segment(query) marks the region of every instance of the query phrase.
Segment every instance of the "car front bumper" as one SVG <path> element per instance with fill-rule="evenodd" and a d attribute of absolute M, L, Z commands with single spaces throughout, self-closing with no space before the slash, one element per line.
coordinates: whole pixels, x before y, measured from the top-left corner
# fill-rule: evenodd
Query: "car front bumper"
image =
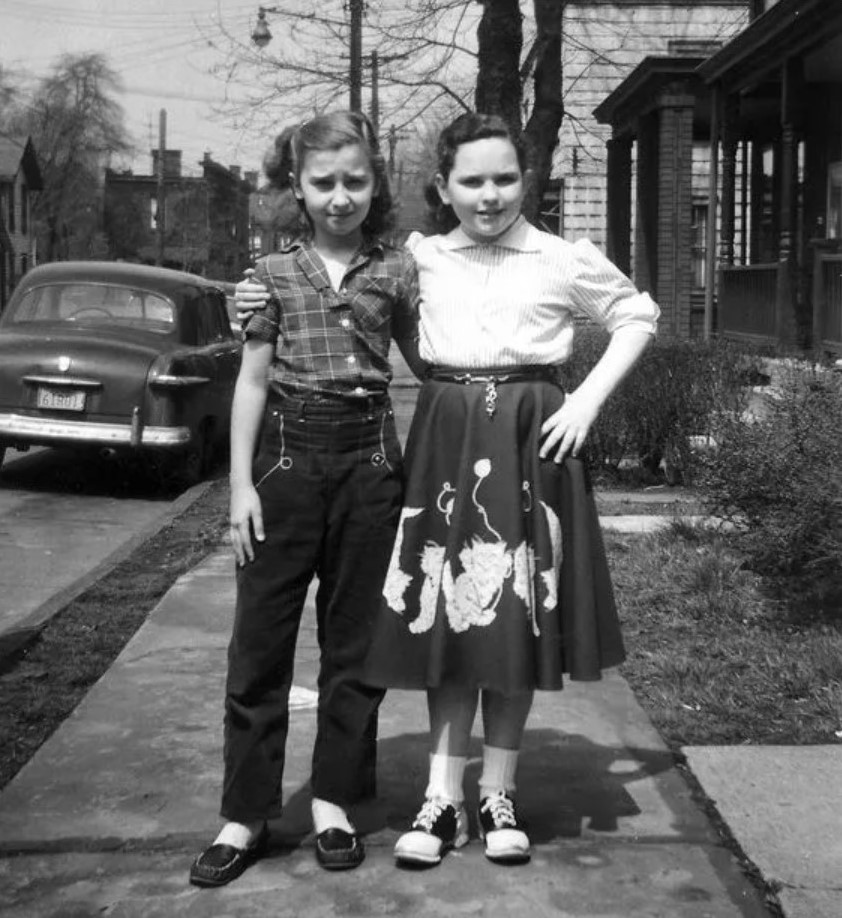
<path fill-rule="evenodd" d="M 181 426 L 175 427 L 142 426 L 136 422 L 131 424 L 101 423 L 32 417 L 18 414 L 1 414 L 0 419 L 0 438 L 5 441 L 46 445 L 71 444 L 109 446 L 176 448 L 186 446 L 191 440 L 190 428 Z"/>

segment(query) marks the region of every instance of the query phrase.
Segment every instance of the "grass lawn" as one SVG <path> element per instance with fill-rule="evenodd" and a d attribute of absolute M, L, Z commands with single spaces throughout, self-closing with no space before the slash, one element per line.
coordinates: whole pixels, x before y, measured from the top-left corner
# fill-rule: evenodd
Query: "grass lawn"
<path fill-rule="evenodd" d="M 658 534 L 627 536 L 607 532 L 606 538 L 629 658 L 620 669 L 666 742 L 674 749 L 683 745 L 750 744 L 830 744 L 842 741 L 842 608 L 810 594 L 810 583 L 777 583 L 762 579 L 745 568 L 732 534 L 676 523 Z"/>
<path fill-rule="evenodd" d="M 776 743 L 836 743 L 842 726 L 842 612 L 805 601 L 792 583 L 787 593 L 747 572 L 728 536 L 677 523 L 658 536 L 605 533 L 629 656 L 621 671 L 670 747 L 692 744 Z M 197 503 L 54 618 L 33 644 L 0 671 L 0 788 L 5 785 L 68 715 L 115 658 L 172 583 L 227 539 L 227 482 L 223 471 L 210 489 Z M 666 492 L 664 502 L 634 507 L 600 489 L 600 513 L 672 512 L 674 503 Z"/>

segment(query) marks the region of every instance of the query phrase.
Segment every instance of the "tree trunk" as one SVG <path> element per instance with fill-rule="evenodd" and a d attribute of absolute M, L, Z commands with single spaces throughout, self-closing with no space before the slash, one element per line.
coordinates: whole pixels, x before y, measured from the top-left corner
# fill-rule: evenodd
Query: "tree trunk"
<path fill-rule="evenodd" d="M 558 0 L 533 0 L 537 29 L 534 80 L 534 102 L 532 112 L 524 132 L 531 145 L 533 157 L 533 179 L 524 203 L 523 212 L 531 222 L 536 223 L 540 214 L 541 204 L 551 173 L 553 152 L 558 143 L 558 135 L 564 115 L 564 105 L 562 95 L 562 65 L 561 60 L 563 3 Z"/>
<path fill-rule="evenodd" d="M 478 0 L 483 7 L 483 13 L 477 30 L 478 44 L 478 72 L 475 99 L 476 110 L 481 113 L 501 115 L 518 133 L 521 129 L 521 94 L 520 61 L 523 39 L 521 14 L 518 0 Z"/>

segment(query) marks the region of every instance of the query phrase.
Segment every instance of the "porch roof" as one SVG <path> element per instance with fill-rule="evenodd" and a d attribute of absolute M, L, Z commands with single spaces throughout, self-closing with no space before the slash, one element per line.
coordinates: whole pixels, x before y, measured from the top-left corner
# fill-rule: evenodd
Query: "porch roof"
<path fill-rule="evenodd" d="M 658 107 L 660 97 L 664 91 L 673 88 L 696 97 L 696 115 L 705 119 L 708 107 L 702 104 L 708 97 L 709 91 L 696 71 L 704 58 L 685 56 L 648 56 L 603 100 L 593 113 L 598 122 L 611 125 L 617 133 L 636 131 L 635 123 L 637 118 Z"/>
<path fill-rule="evenodd" d="M 707 83 L 722 82 L 734 91 L 749 88 L 770 77 L 778 79 L 782 64 L 789 58 L 808 55 L 818 49 L 823 49 L 820 59 L 816 59 L 815 78 L 842 82 L 842 3 L 825 0 L 779 0 L 725 46 L 705 60 L 699 67 L 699 73 Z"/>

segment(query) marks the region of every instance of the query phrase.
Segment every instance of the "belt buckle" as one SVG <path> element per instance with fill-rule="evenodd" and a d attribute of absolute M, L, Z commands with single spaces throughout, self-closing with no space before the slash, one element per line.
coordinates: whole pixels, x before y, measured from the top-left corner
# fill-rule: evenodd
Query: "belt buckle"
<path fill-rule="evenodd" d="M 487 414 L 490 419 L 495 415 L 498 396 L 497 389 L 497 377 L 493 376 L 485 377 L 485 409 Z"/>

